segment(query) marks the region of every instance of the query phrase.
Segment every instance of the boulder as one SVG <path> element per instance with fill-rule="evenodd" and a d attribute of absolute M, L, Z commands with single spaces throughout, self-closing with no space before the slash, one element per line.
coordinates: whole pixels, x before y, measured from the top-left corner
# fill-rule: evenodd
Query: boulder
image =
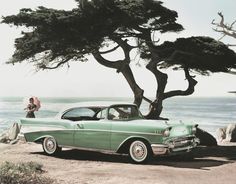
<path fill-rule="evenodd" d="M 236 132 L 236 124 L 229 124 L 226 129 L 226 136 L 225 141 L 228 142 L 233 142 L 236 140 L 233 140 L 233 137 L 235 137 L 235 135 L 232 135 L 236 133 L 235 130 Z"/>
<path fill-rule="evenodd" d="M 207 146 L 216 146 L 217 144 L 217 142 L 215 138 L 209 133 L 199 128 L 197 128 L 196 135 L 196 137 L 200 139 L 200 145 Z"/>
<path fill-rule="evenodd" d="M 236 142 L 236 124 L 231 124 L 227 125 L 228 126 L 222 128 L 218 128 L 216 131 L 217 139 L 218 142 Z"/>
<path fill-rule="evenodd" d="M 3 132 L 0 136 L 0 143 L 7 143 L 8 141 L 8 136 L 7 132 Z"/>
<path fill-rule="evenodd" d="M 230 142 L 236 142 L 236 128 L 232 131 L 231 138 Z"/>
<path fill-rule="evenodd" d="M 13 123 L 12 127 L 8 130 L 8 139 L 11 140 L 15 140 L 17 137 L 20 131 L 20 128 L 18 123 Z"/>
<path fill-rule="evenodd" d="M 216 131 L 216 137 L 218 142 L 221 142 L 226 139 L 226 131 L 227 127 L 222 127 L 224 128 L 218 128 Z"/>
<path fill-rule="evenodd" d="M 5 143 L 14 142 L 14 143 L 17 142 L 13 140 L 18 140 L 17 137 L 20 131 L 20 127 L 18 123 L 13 123 L 13 125 L 7 130 L 0 135 L 0 143 Z"/>

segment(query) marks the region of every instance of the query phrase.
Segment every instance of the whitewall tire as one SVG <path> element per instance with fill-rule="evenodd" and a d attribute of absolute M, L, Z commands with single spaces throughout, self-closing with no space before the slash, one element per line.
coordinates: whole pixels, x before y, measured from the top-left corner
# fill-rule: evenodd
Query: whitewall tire
<path fill-rule="evenodd" d="M 151 153 L 149 148 L 148 145 L 143 142 L 144 141 L 138 140 L 136 140 L 132 142 L 129 148 L 129 155 L 131 159 L 134 163 L 143 163 L 147 162 L 150 158 Z"/>
<path fill-rule="evenodd" d="M 61 150 L 60 146 L 59 148 L 58 145 L 54 137 L 48 137 L 44 138 L 44 139 L 42 144 L 44 152 L 48 155 L 54 155 L 60 152 Z"/>

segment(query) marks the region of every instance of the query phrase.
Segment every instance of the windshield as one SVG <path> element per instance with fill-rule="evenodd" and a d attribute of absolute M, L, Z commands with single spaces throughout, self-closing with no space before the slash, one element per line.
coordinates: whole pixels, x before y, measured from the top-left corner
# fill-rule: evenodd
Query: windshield
<path fill-rule="evenodd" d="M 138 106 L 132 105 L 116 105 L 118 106 L 113 106 L 109 108 L 108 119 L 113 120 L 130 120 L 139 119 L 143 118 L 143 117 L 139 111 L 137 107 Z"/>

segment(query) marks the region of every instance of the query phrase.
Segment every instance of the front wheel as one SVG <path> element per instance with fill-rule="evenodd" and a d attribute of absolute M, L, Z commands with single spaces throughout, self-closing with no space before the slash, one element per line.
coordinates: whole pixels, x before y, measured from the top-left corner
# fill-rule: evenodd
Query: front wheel
<path fill-rule="evenodd" d="M 42 145 L 43 147 L 44 152 L 48 155 L 55 155 L 61 151 L 61 147 L 58 147 L 58 145 L 54 137 L 46 137 L 43 141 Z"/>
<path fill-rule="evenodd" d="M 139 140 L 135 140 L 137 141 L 132 142 L 129 149 L 129 153 L 130 157 L 134 163 L 143 163 L 147 162 L 150 158 L 151 154 L 151 152 L 147 144 L 146 145 L 143 141 Z"/>

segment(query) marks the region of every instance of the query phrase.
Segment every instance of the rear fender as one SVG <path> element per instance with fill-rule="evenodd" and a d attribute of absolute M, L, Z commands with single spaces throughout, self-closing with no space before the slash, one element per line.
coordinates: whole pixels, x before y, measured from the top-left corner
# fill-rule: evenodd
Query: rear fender
<path fill-rule="evenodd" d="M 45 138 L 48 137 L 53 137 L 50 135 L 45 135 L 38 137 L 31 142 L 39 143 L 42 143 Z"/>

